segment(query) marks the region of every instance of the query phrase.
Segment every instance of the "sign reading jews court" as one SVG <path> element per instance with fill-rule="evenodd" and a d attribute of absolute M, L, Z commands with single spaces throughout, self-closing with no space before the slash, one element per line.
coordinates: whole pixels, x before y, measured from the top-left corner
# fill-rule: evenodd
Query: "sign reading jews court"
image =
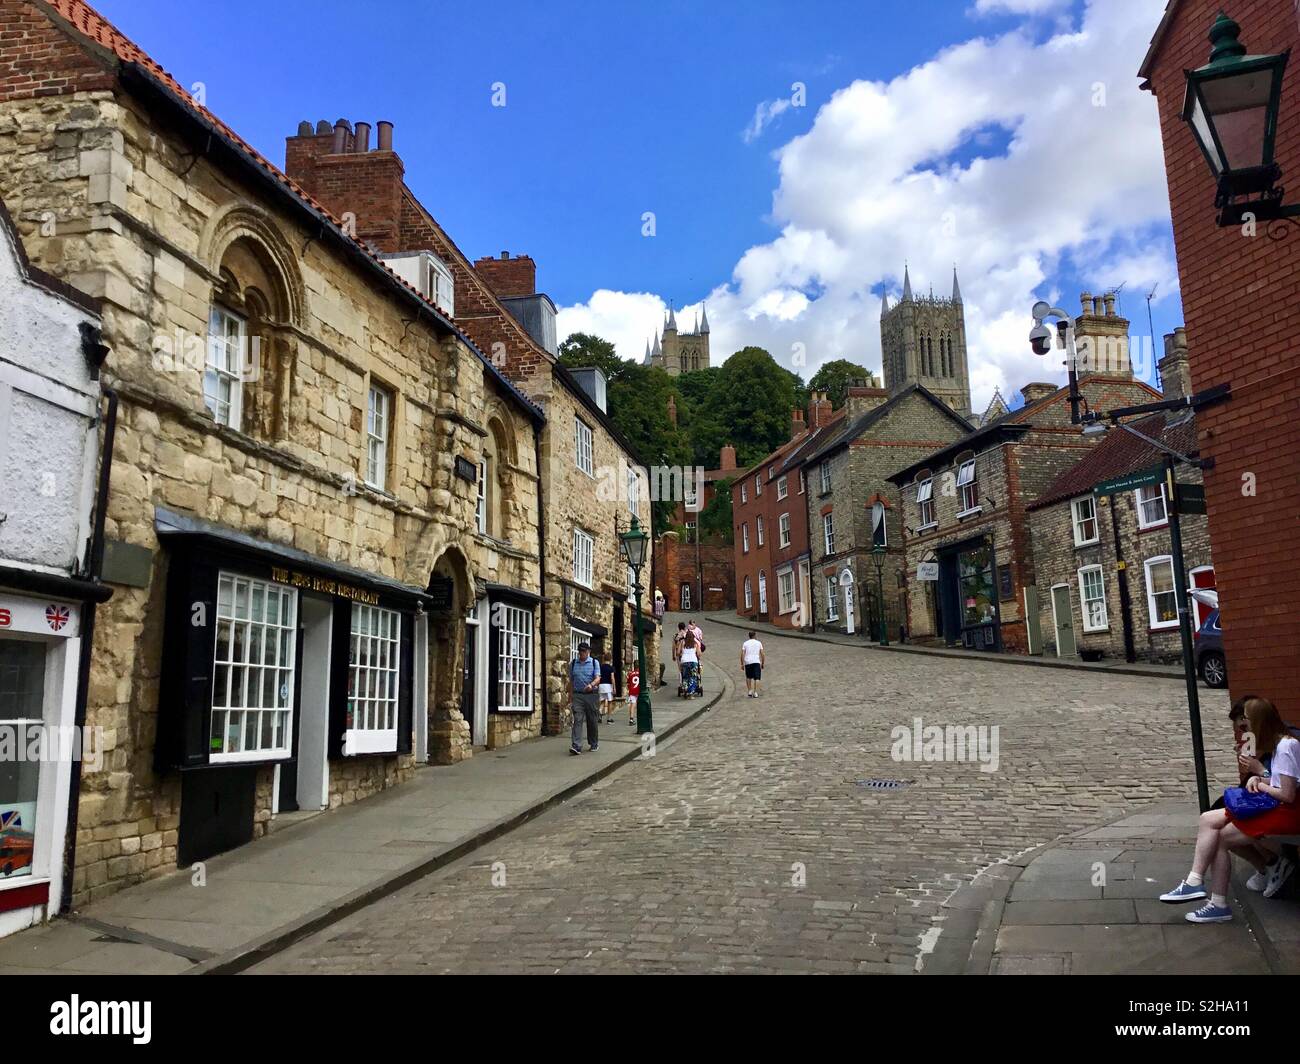
<path fill-rule="evenodd" d="M 379 605 L 379 596 L 377 592 L 370 591 L 324 577 L 272 567 L 272 579 L 277 582 L 301 589 L 320 592 L 369 605 Z"/>

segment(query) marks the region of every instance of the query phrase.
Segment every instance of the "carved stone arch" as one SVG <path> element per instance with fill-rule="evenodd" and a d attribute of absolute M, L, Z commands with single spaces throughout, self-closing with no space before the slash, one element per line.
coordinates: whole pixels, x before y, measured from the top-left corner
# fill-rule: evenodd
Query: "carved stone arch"
<path fill-rule="evenodd" d="M 248 203 L 232 203 L 214 213 L 208 220 L 200 237 L 199 257 L 210 266 L 214 274 L 220 275 L 225 255 L 232 244 L 243 240 L 256 247 L 269 273 L 280 281 L 277 291 L 264 293 L 281 315 L 281 322 L 301 327 L 303 323 L 305 300 L 303 283 L 298 263 L 299 256 L 271 215 L 260 208 Z"/>
<path fill-rule="evenodd" d="M 449 763 L 466 757 L 472 746 L 471 725 L 461 711 L 461 697 L 465 660 L 467 628 L 465 618 L 477 597 L 475 572 L 466 552 L 456 543 L 439 542 L 432 550 L 432 563 L 429 570 L 429 589 L 434 592 L 446 587 L 445 581 L 450 581 L 450 609 L 430 613 L 429 644 L 429 715 L 430 759 L 438 763 Z"/>

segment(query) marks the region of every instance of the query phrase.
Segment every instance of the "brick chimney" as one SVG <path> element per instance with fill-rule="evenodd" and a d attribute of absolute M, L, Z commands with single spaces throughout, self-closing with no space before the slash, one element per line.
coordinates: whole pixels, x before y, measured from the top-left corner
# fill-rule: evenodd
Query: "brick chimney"
<path fill-rule="evenodd" d="M 833 405 L 825 391 L 817 391 L 810 394 L 807 416 L 807 424 L 810 430 L 820 428 L 829 422 L 833 415 Z"/>
<path fill-rule="evenodd" d="M 285 173 L 352 230 L 354 236 L 386 253 L 409 250 L 401 247 L 400 218 L 403 195 L 404 167 L 398 155 L 392 150 L 392 123 L 379 121 L 379 148 L 369 149 L 370 124 L 362 122 L 354 126 L 342 118 L 331 126 L 323 120 L 313 130 L 309 122 L 301 122 L 296 135 L 286 138 Z"/>
<path fill-rule="evenodd" d="M 1171 333 L 1164 336 L 1164 355 L 1160 360 L 1158 366 L 1164 396 L 1168 399 L 1188 397 L 1192 391 L 1186 334 L 1184 326 L 1179 326 Z"/>
<path fill-rule="evenodd" d="M 536 293 L 536 263 L 529 255 L 517 255 L 513 257 L 508 251 L 501 251 L 499 258 L 486 257 L 475 260 L 474 269 L 499 298 L 505 298 L 532 295 Z"/>
<path fill-rule="evenodd" d="M 1055 393 L 1059 390 L 1057 384 L 1038 382 L 1026 384 L 1019 389 L 1026 405 L 1029 405 Z"/>
<path fill-rule="evenodd" d="M 853 383 L 848 388 L 845 408 L 850 419 L 855 419 L 886 402 L 889 397 L 889 393 L 886 389 L 875 387 L 870 380 L 860 380 Z"/>
<path fill-rule="evenodd" d="M 803 434 L 807 429 L 807 423 L 804 418 L 804 412 L 796 409 L 791 411 L 791 433 L 790 438 L 794 439 Z"/>
<path fill-rule="evenodd" d="M 727 444 L 722 447 L 720 451 L 720 471 L 734 471 L 737 467 L 736 451 L 733 445 Z"/>

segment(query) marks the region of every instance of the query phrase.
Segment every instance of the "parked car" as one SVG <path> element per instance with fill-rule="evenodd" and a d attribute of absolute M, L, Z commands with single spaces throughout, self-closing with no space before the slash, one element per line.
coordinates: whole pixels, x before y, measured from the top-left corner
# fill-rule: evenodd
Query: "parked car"
<path fill-rule="evenodd" d="M 1201 626 L 1194 634 L 1194 652 L 1197 671 L 1203 681 L 1211 688 L 1224 688 L 1227 684 L 1226 658 L 1223 651 L 1222 632 L 1219 621 L 1220 613 L 1218 609 L 1214 609 L 1209 612 Z"/>

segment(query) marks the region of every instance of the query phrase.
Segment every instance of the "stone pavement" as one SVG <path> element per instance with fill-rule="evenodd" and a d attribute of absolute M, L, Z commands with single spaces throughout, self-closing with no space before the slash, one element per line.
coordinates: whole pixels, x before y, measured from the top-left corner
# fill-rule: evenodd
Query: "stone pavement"
<path fill-rule="evenodd" d="M 477 848 L 584 789 L 642 754 L 642 742 L 626 722 L 625 703 L 619 702 L 614 725 L 601 727 L 598 751 L 574 757 L 567 755 L 568 737 L 541 738 L 498 750 L 481 751 L 455 766 L 422 767 L 411 781 L 354 805 L 293 822 L 256 841 L 205 862 L 205 886 L 196 886 L 188 869 L 123 890 L 72 915 L 0 940 L 0 973 L 177 973 L 239 970 L 246 965 Z M 705 673 L 706 697 L 688 702 L 676 699 L 672 685 L 652 691 L 656 737 L 660 745 L 682 725 L 725 697 L 728 687 L 722 673 L 710 668 Z"/>
<path fill-rule="evenodd" d="M 1119 901 L 1134 929 L 1114 937 L 1121 962 L 1143 935 L 1172 958 L 1218 970 L 1210 945 L 1225 938 L 1247 941 L 1244 923 L 1225 929 L 1138 923 L 1145 899 L 1120 896 L 1126 876 L 1134 893 L 1157 889 L 1132 877 L 1157 879 L 1188 857 L 1182 840 L 1161 871 L 1133 853 L 1153 842 L 1155 825 L 1132 824 L 1132 840 L 1105 826 L 1135 815 L 1194 817 L 1194 781 L 1182 688 L 1161 678 L 1043 668 L 1029 676 L 996 661 L 915 654 L 866 654 L 824 641 L 766 635 L 768 666 L 761 700 L 744 699 L 737 651 L 744 633 L 704 619 L 709 660 L 732 675 L 736 693 L 647 758 L 466 858 L 433 873 L 256 966 L 254 972 L 304 973 L 453 972 L 765 972 L 904 973 L 965 970 L 979 941 L 990 968 L 1001 928 L 1006 966 L 1092 958 L 1049 932 L 1011 929 L 1054 926 L 1021 902 L 1073 900 Z M 998 727 L 998 761 L 896 761 L 895 729 L 913 727 L 918 716 L 927 724 Z M 1077 866 L 1043 851 L 1043 864 L 1018 865 L 1025 857 L 1099 830 L 1099 837 L 1070 843 L 1104 856 L 1111 883 L 1075 900 Z M 1211 777 L 1220 783 L 1233 775 L 1226 694 L 1207 691 L 1203 706 Z M 1027 877 L 981 936 L 985 905 L 959 890 L 1007 872 Z M 901 781 L 902 788 L 876 789 L 872 779 Z M 1233 954 L 1245 970 L 1252 964 L 1244 947 Z"/>
<path fill-rule="evenodd" d="M 1158 895 L 1178 883 L 1190 867 L 1196 828 L 1196 809 L 1181 802 L 1158 805 L 987 868 L 945 902 L 947 931 L 925 968 L 927 972 L 979 974 L 1197 974 L 1214 975 L 1291 974 L 1299 957 L 1300 910 L 1289 890 L 1271 900 L 1246 890 L 1244 879 L 1251 869 L 1235 862 L 1231 901 L 1236 916 L 1228 925 L 1188 925 L 1184 915 L 1197 904 L 1172 905 L 1159 902 Z"/>
<path fill-rule="evenodd" d="M 1117 659 L 1106 659 L 1096 662 L 1085 662 L 1079 659 L 1059 659 L 1050 655 L 1033 656 L 1010 653 L 1000 653 L 892 642 L 888 647 L 882 647 L 863 634 L 847 635 L 842 633 L 822 631 L 811 633 L 787 630 L 765 622 L 749 621 L 731 611 L 715 611 L 698 615 L 703 622 L 745 630 L 755 630 L 762 636 L 777 636 L 810 640 L 872 651 L 895 652 L 1053 668 L 1075 669 L 1104 673 L 1168 678 L 1182 681 L 1185 675 L 1181 666 L 1143 663 L 1130 663 Z"/>

